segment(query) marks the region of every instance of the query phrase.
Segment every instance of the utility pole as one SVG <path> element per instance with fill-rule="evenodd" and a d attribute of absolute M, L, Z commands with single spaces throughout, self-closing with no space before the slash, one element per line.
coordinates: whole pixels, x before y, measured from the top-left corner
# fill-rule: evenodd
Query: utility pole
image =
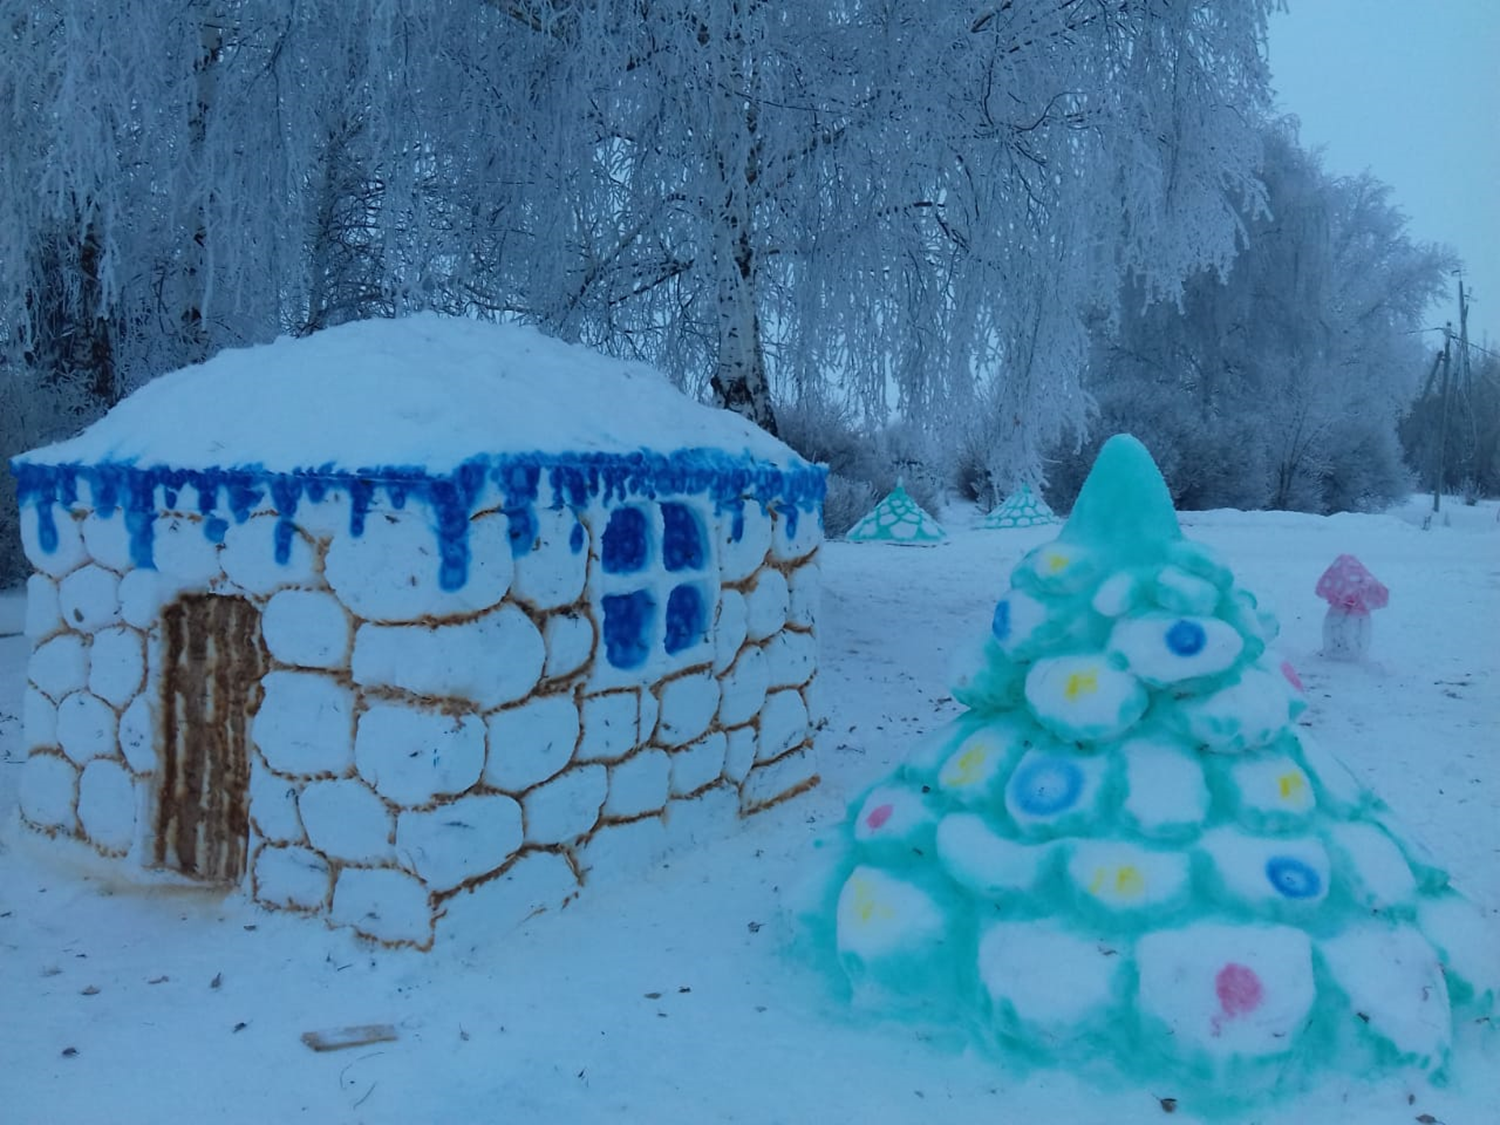
<path fill-rule="evenodd" d="M 1462 274 L 1459 274 L 1458 291 L 1460 311 L 1460 340 L 1459 371 L 1461 379 L 1460 402 L 1469 423 L 1465 452 L 1466 462 L 1478 473 L 1478 467 L 1473 463 L 1477 444 L 1477 422 L 1474 411 L 1467 327 L 1468 304 Z M 1465 496 L 1466 502 L 1472 502 L 1471 497 Z"/>
<path fill-rule="evenodd" d="M 1445 463 L 1450 377 L 1450 360 L 1452 337 L 1452 324 L 1448 321 L 1445 325 L 1445 343 L 1441 355 L 1442 372 L 1440 413 L 1436 471 L 1434 483 L 1433 512 L 1437 513 L 1440 509 Z"/>

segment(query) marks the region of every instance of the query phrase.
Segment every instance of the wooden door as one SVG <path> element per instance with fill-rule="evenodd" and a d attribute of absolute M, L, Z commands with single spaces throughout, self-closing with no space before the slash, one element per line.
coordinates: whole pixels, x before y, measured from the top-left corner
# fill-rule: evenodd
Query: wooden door
<path fill-rule="evenodd" d="M 257 608 L 244 597 L 189 593 L 162 610 L 161 743 L 163 748 L 154 861 L 206 882 L 236 884 L 246 870 L 249 823 L 249 725 L 262 697 L 261 679 L 268 665 Z"/>

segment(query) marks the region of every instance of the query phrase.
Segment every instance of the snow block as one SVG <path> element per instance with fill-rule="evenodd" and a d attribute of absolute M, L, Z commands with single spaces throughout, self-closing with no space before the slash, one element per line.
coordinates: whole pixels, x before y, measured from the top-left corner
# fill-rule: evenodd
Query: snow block
<path fill-rule="evenodd" d="M 576 851 L 577 861 L 587 883 L 601 885 L 638 874 L 659 862 L 667 852 L 669 842 L 663 818 L 653 816 L 614 825 L 600 826 Z"/>
<path fill-rule="evenodd" d="M 134 567 L 131 546 L 131 536 L 124 517 L 118 510 L 105 517 L 96 512 L 87 512 L 80 524 L 80 531 L 87 551 L 92 560 L 100 565 L 123 575 Z"/>
<path fill-rule="evenodd" d="M 609 790 L 609 775 L 605 766 L 595 764 L 574 767 L 529 790 L 522 801 L 525 828 L 524 841 L 529 845 L 569 844 L 588 833 L 595 827 Z"/>
<path fill-rule="evenodd" d="M 508 796 L 488 794 L 465 796 L 432 810 L 400 812 L 396 830 L 396 853 L 403 863 L 409 865 L 432 891 L 448 891 L 467 880 L 500 868 L 522 844 L 522 817 L 520 804 Z"/>
<path fill-rule="evenodd" d="M 835 910 L 838 958 L 855 991 L 855 1002 L 861 1006 L 880 1007 L 901 1003 L 895 998 L 920 992 L 931 981 L 946 975 L 941 961 L 949 922 L 940 904 L 921 886 L 893 877 L 878 868 L 857 866 L 842 884 Z"/>
<path fill-rule="evenodd" d="M 786 629 L 774 635 L 765 645 L 765 652 L 769 684 L 776 687 L 801 687 L 812 677 L 816 668 L 816 641 L 811 633 Z"/>
<path fill-rule="evenodd" d="M 706 789 L 689 799 L 675 799 L 668 804 L 665 816 L 668 846 L 673 852 L 702 845 L 723 837 L 739 818 L 739 794 L 730 786 L 722 784 Z"/>
<path fill-rule="evenodd" d="M 670 759 L 662 750 L 644 750 L 619 763 L 609 767 L 609 794 L 602 811 L 606 817 L 625 819 L 661 810 L 668 801 L 670 789 Z"/>
<path fill-rule="evenodd" d="M 1140 738 L 1129 740 L 1121 749 L 1126 766 L 1124 816 L 1144 836 L 1158 839 L 1187 838 L 1205 822 L 1210 806 L 1210 796 L 1203 769 L 1196 756 L 1168 742 Z"/>
<path fill-rule="evenodd" d="M 370 787 L 356 779 L 309 782 L 298 795 L 298 810 L 308 838 L 314 849 L 331 859 L 348 863 L 375 863 L 390 859 L 394 854 L 391 840 L 394 824 L 389 808 Z"/>
<path fill-rule="evenodd" d="M 28 684 L 24 691 L 22 703 L 22 720 L 26 750 L 49 748 L 57 746 L 57 706 L 52 700 L 33 685 Z"/>
<path fill-rule="evenodd" d="M 63 619 L 71 627 L 86 632 L 93 632 L 120 622 L 119 576 L 98 566 L 90 564 L 79 568 L 62 580 L 59 585 L 59 605 Z"/>
<path fill-rule="evenodd" d="M 777 803 L 813 784 L 816 779 L 816 764 L 812 754 L 804 749 L 781 755 L 776 760 L 753 766 L 740 787 L 742 813 L 754 813 Z"/>
<path fill-rule="evenodd" d="M 115 707 L 122 707 L 144 688 L 146 669 L 145 639 L 137 630 L 122 626 L 100 630 L 93 636 L 90 654 L 89 690 Z"/>
<path fill-rule="evenodd" d="M 804 514 L 783 505 L 773 505 L 772 518 L 771 559 L 781 563 L 795 562 L 807 558 L 821 545 L 823 534 L 821 523 L 821 513 L 813 513 L 810 518 L 804 518 Z"/>
<path fill-rule="evenodd" d="M 716 673 L 722 673 L 732 664 L 741 651 L 747 636 L 747 608 L 744 596 L 737 589 L 723 589 L 716 614 L 714 639 L 715 651 L 713 666 Z"/>
<path fill-rule="evenodd" d="M 220 546 L 204 534 L 203 523 L 200 518 L 180 515 L 166 515 L 156 520 L 153 527 L 152 556 L 157 570 L 180 589 L 205 589 L 222 575 L 219 557 Z"/>
<path fill-rule="evenodd" d="M 78 815 L 83 832 L 96 847 L 108 853 L 122 855 L 128 851 L 136 837 L 137 795 L 134 782 L 124 766 L 112 760 L 94 759 L 85 766 L 79 782 Z"/>
<path fill-rule="evenodd" d="M 768 693 L 761 712 L 756 762 L 767 762 L 802 744 L 808 737 L 808 720 L 806 704 L 797 690 L 779 690 Z"/>
<path fill-rule="evenodd" d="M 536 915 L 560 908 L 579 891 L 578 877 L 565 857 L 552 851 L 523 853 L 501 874 L 443 899 L 440 906 L 441 920 L 437 929 L 438 940 L 444 944 L 473 947 L 491 944 Z"/>
<path fill-rule="evenodd" d="M 63 699 L 58 707 L 57 726 L 57 740 L 64 752 L 76 763 L 83 765 L 93 758 L 110 756 L 116 753 L 118 745 L 117 718 L 109 704 L 99 697 L 87 692 L 74 692 Z"/>
<path fill-rule="evenodd" d="M 483 711 L 522 699 L 538 684 L 546 654 L 542 637 L 525 613 L 510 604 L 471 621 L 447 625 L 361 625 L 355 636 L 352 667 L 355 682 L 365 686 L 392 687 L 429 697 L 451 697 L 470 701 Z"/>
<path fill-rule="evenodd" d="M 43 574 L 35 573 L 27 579 L 26 612 L 24 627 L 24 635 L 35 644 L 64 628 L 62 617 L 57 582 Z"/>
<path fill-rule="evenodd" d="M 808 630 L 815 629 L 821 606 L 821 564 L 815 560 L 796 567 L 788 577 L 788 591 L 789 595 L 787 619 L 789 625 Z"/>
<path fill-rule="evenodd" d="M 697 739 L 707 730 L 720 706 L 720 685 L 709 670 L 677 676 L 663 684 L 659 692 L 659 712 L 655 738 L 661 745 L 672 747 L 684 745 Z"/>
<path fill-rule="evenodd" d="M 676 749 L 670 753 L 670 792 L 673 797 L 686 796 L 718 780 L 724 769 L 727 745 L 725 735 L 719 731 L 715 731 L 694 742 Z"/>
<path fill-rule="evenodd" d="M 339 599 L 357 616 L 371 621 L 401 623 L 475 613 L 498 605 L 510 587 L 514 571 L 507 518 L 501 513 L 487 513 L 469 522 L 467 539 L 470 562 L 466 583 L 454 590 L 444 590 L 441 583 L 441 556 L 434 548 L 434 533 L 424 516 L 408 512 L 371 512 L 360 535 L 341 535 L 331 542 L 325 560 L 325 577 Z"/>
<path fill-rule="evenodd" d="M 722 581 L 727 584 L 739 582 L 751 576 L 765 563 L 772 544 L 772 519 L 759 503 L 743 502 L 739 512 L 719 521 L 716 536 L 716 547 Z"/>
<path fill-rule="evenodd" d="M 1281 926 L 1236 926 L 1203 923 L 1145 934 L 1136 945 L 1135 960 L 1139 971 L 1138 1002 L 1148 1036 L 1169 1038 L 1175 1051 L 1196 1050 L 1218 1064 L 1236 1056 L 1250 1058 L 1285 1055 L 1297 1048 L 1315 997 L 1311 942 L 1303 931 Z"/>
<path fill-rule="evenodd" d="M 175 588 L 154 570 L 134 569 L 125 574 L 119 585 L 119 596 L 121 604 L 121 617 L 125 623 L 141 630 L 150 630 L 157 621 L 161 608 L 175 593 Z"/>
<path fill-rule="evenodd" d="M 77 808 L 79 771 L 71 762 L 53 754 L 34 754 L 28 758 L 23 770 L 20 787 L 20 808 L 24 817 L 38 827 L 72 833 L 77 829 Z"/>
<path fill-rule="evenodd" d="M 580 731 L 576 757 L 580 761 L 615 761 L 627 755 L 642 741 L 639 719 L 642 698 L 637 691 L 617 690 L 583 697 L 580 707 Z"/>
<path fill-rule="evenodd" d="M 746 606 L 746 637 L 752 641 L 762 641 L 781 630 L 786 623 L 790 604 L 790 596 L 787 581 L 780 571 L 764 567 L 758 574 L 754 582 L 745 592 Z"/>
<path fill-rule="evenodd" d="M 545 621 L 542 632 L 546 653 L 543 674 L 548 679 L 574 675 L 584 670 L 588 662 L 593 658 L 597 640 L 594 623 L 586 614 L 564 610 L 550 615 Z"/>
<path fill-rule="evenodd" d="M 764 707 L 766 694 L 770 687 L 771 669 L 762 646 L 746 645 L 728 672 L 720 678 L 719 724 L 727 728 L 740 725 L 752 720 Z"/>
<path fill-rule="evenodd" d="M 352 762 L 355 700 L 353 691 L 332 677 L 314 672 L 274 671 L 263 677 L 264 697 L 251 725 L 251 737 L 272 769 L 284 774 L 302 776 L 342 774 Z"/>
<path fill-rule="evenodd" d="M 724 773 L 724 778 L 737 786 L 744 781 L 755 764 L 758 735 L 754 727 L 746 725 L 725 730 L 726 750 Z"/>
<path fill-rule="evenodd" d="M 569 508 L 558 510 L 541 510 L 536 513 L 530 549 L 516 556 L 512 592 L 519 601 L 537 610 L 550 610 L 575 603 L 583 594 L 588 573 L 589 547 L 588 529 Z"/>
<path fill-rule="evenodd" d="M 78 523 L 66 508 L 44 501 L 45 517 L 37 504 L 21 503 L 19 517 L 22 548 L 28 560 L 36 570 L 53 578 L 65 576 L 89 558 Z"/>
<path fill-rule="evenodd" d="M 298 810 L 298 786 L 296 782 L 252 765 L 249 787 L 250 814 L 255 829 L 263 838 L 274 843 L 298 843 L 304 841 L 305 836 Z"/>
<path fill-rule="evenodd" d="M 388 800 L 403 806 L 423 806 L 441 795 L 457 795 L 470 788 L 480 777 L 485 761 L 485 722 L 474 714 L 455 715 L 440 711 L 387 703 L 374 703 L 358 718 L 354 749 L 355 764 L 360 775 Z"/>
<path fill-rule="evenodd" d="M 1085 1027 L 1105 1028 L 1119 1006 L 1123 960 L 1107 941 L 1080 937 L 1052 924 L 1030 922 L 996 923 L 985 932 L 978 945 L 978 973 L 1004 1030 L 1022 1037 L 1038 1036 L 1054 1048 L 1066 1045 Z"/>
<path fill-rule="evenodd" d="M 345 868 L 338 873 L 334 888 L 330 917 L 333 924 L 349 926 L 362 935 L 386 944 L 410 944 L 424 949 L 430 947 L 433 939 L 433 914 L 428 891 L 420 881 L 405 872 L 388 868 Z"/>
<path fill-rule="evenodd" d="M 66 632 L 53 637 L 33 650 L 28 665 L 28 678 L 36 687 L 55 701 L 86 687 L 88 675 L 88 654 L 83 635 L 73 632 Z"/>
<path fill-rule="evenodd" d="M 1108 651 L 1124 660 L 1129 670 L 1151 687 L 1160 687 L 1199 677 L 1218 675 L 1234 665 L 1244 647 L 1243 637 L 1228 623 L 1212 618 L 1146 614 L 1118 622 L 1110 636 Z"/>
<path fill-rule="evenodd" d="M 326 909 L 332 884 L 332 870 L 323 857 L 306 848 L 266 846 L 257 851 L 253 869 L 253 891 L 256 901 L 275 908 L 314 912 Z"/>
<path fill-rule="evenodd" d="M 247 593 L 264 596 L 284 587 L 311 585 L 317 581 L 315 545 L 307 535 L 294 527 L 285 527 L 279 513 L 264 513 L 251 516 L 242 523 L 230 522 L 225 532 L 220 560 L 228 580 L 237 588 Z"/>
<path fill-rule="evenodd" d="M 120 750 L 132 770 L 139 774 L 148 773 L 155 770 L 159 761 L 156 743 L 156 723 L 155 706 L 149 695 L 138 695 L 120 716 L 118 732 Z"/>
<path fill-rule="evenodd" d="M 571 695 L 538 696 L 516 707 L 494 713 L 486 719 L 488 752 L 483 769 L 485 784 L 512 793 L 520 793 L 554 776 L 574 759 L 580 736 L 580 712 Z M 634 700 L 630 699 L 630 719 L 634 719 Z"/>
<path fill-rule="evenodd" d="M 351 640 L 351 624 L 347 610 L 328 592 L 305 589 L 284 589 L 272 596 L 262 610 L 261 625 L 262 635 L 268 651 L 275 660 L 288 665 L 324 669 L 337 669 L 348 663 Z"/>
<path fill-rule="evenodd" d="M 1009 895 L 1027 895 L 1036 887 L 1042 875 L 1050 866 L 1056 851 L 1051 844 L 1026 844 L 1007 839 L 990 828 L 980 815 L 958 811 L 947 815 L 937 824 L 935 841 L 938 857 L 944 869 L 955 882 L 975 893 L 999 899 Z M 902 837 L 912 836 L 931 823 L 932 812 L 909 800 L 902 815 L 902 804 L 896 804 L 897 814 L 889 817 Z M 856 831 L 871 837 L 870 823 L 887 804 L 882 804 L 861 813 L 862 818 Z"/>

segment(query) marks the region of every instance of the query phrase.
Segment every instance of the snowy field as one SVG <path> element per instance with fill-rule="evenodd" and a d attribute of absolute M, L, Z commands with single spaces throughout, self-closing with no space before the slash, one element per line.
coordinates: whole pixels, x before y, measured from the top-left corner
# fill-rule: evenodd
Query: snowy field
<path fill-rule="evenodd" d="M 898 763 L 919 736 L 958 712 L 945 687 L 950 653 L 986 626 L 1011 566 L 1056 530 L 967 531 L 972 509 L 943 513 L 953 540 L 932 550 L 828 543 L 823 557 L 822 674 L 830 719 L 818 742 L 823 785 L 811 795 L 756 818 L 735 835 L 470 948 L 441 943 L 433 954 L 377 951 L 320 924 L 258 910 L 238 895 L 130 890 L 64 867 L 42 841 L 18 829 L 15 811 L 22 747 L 19 715 L 27 652 L 19 591 L 0 595 L 0 1041 L 0 1121 L 21 1125 L 157 1122 L 475 1122 L 1016 1123 L 1071 1125 L 1198 1119 L 1189 1100 L 1163 1114 L 1171 1089 L 1095 1089 L 1056 1072 L 1019 1073 L 897 1024 L 863 1024 L 846 1016 L 813 972 L 790 955 L 793 904 L 850 800 Z M 1299 670 L 1312 702 L 1302 721 L 1393 809 L 1500 929 L 1500 507 L 1446 502 L 1437 527 L 1420 528 L 1431 499 L 1417 497 L 1402 511 L 1380 516 L 1218 512 L 1184 514 L 1184 532 L 1214 547 L 1281 622 L 1280 653 Z M 1244 1118 L 1251 1122 L 1488 1125 L 1500 1120 L 1500 1029 L 1472 1023 L 1459 1029 L 1454 1082 L 1438 1088 L 1416 1074 L 1369 1082 L 1341 1077 Z M 1391 591 L 1390 607 L 1376 613 L 1369 661 L 1339 665 L 1319 656 L 1324 605 L 1311 592 L 1324 567 L 1339 553 L 1355 553 Z M 303 1032 L 389 1023 L 395 1040 L 321 1054 L 303 1045 Z"/>

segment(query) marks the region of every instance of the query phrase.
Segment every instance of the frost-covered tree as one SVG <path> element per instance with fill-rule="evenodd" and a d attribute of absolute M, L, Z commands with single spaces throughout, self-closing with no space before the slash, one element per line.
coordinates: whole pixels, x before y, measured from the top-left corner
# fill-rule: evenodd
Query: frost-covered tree
<path fill-rule="evenodd" d="M 1400 432 L 1407 462 L 1422 488 L 1461 494 L 1468 503 L 1482 497 L 1500 496 L 1500 357 L 1486 347 L 1470 347 L 1469 363 L 1464 365 L 1458 338 L 1447 342 L 1447 392 L 1445 396 L 1442 377 L 1443 353 L 1434 356 L 1421 389 L 1402 420 Z M 1441 485 L 1437 484 L 1441 462 Z"/>
<path fill-rule="evenodd" d="M 1180 304 L 1131 292 L 1115 325 L 1099 325 L 1090 383 L 1101 402 L 1100 433 L 1131 429 L 1152 447 L 1180 505 L 1190 507 L 1284 508 L 1321 512 L 1379 507 L 1407 489 L 1396 424 L 1422 373 L 1423 358 L 1416 330 L 1429 303 L 1443 290 L 1452 252 L 1412 241 L 1386 186 L 1368 174 L 1335 178 L 1324 171 L 1317 156 L 1299 148 L 1289 125 L 1268 131 L 1263 179 L 1266 210 L 1246 215 L 1247 245 L 1225 277 L 1201 274 L 1187 284 Z"/>
<path fill-rule="evenodd" d="M 85 416 L 152 376 L 220 349 L 363 317 L 426 309 L 527 320 L 565 338 L 657 362 L 683 386 L 775 427 L 773 401 L 816 391 L 883 425 L 895 414 L 932 431 L 964 418 L 998 478 L 1035 470 L 1039 449 L 1086 414 L 1084 313 L 1110 312 L 1125 281 L 1171 296 L 1192 269 L 1225 267 L 1235 247 L 1239 204 L 1255 195 L 1256 118 L 1265 104 L 1264 19 L 1272 0 L 1015 0 L 983 7 L 954 0 L 846 0 L 820 5 L 744 0 L 120 0 L 17 0 L 0 24 L 0 90 L 8 119 L 0 133 L 0 362 L 15 385 L 56 387 Z"/>
<path fill-rule="evenodd" d="M 1238 228 L 1236 205 L 1251 195 L 1266 77 L 1261 51 L 1267 3 L 1019 1 L 988 7 L 942 0 L 783 6 L 754 0 L 612 0 L 567 4 L 496 2 L 556 60 L 537 87 L 553 132 L 539 175 L 558 187 L 537 200 L 526 229 L 548 274 L 531 274 L 520 301 L 529 316 L 571 338 L 635 350 L 765 423 L 770 415 L 762 371 L 786 398 L 834 383 L 876 423 L 895 411 L 930 426 L 982 415 L 998 473 L 1033 468 L 1040 445 L 1083 415 L 1084 312 L 1112 305 L 1125 277 L 1137 277 L 1150 292 L 1173 294 L 1192 269 L 1228 265 Z M 520 292 L 509 287 L 494 303 L 511 308 Z"/>

